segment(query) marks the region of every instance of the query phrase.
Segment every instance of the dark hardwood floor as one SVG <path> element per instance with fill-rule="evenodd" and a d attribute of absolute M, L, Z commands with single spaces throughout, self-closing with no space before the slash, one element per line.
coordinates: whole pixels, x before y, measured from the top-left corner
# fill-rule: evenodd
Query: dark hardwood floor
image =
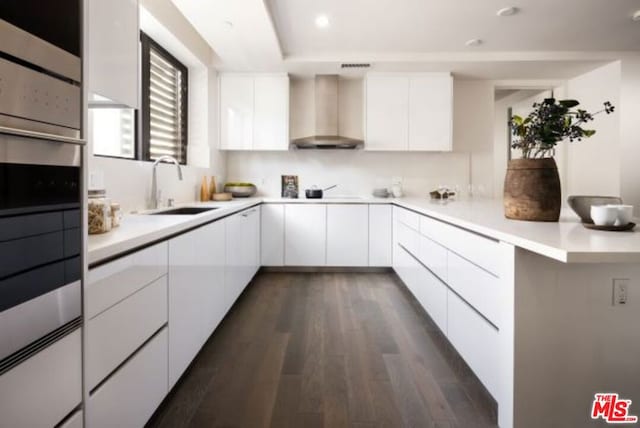
<path fill-rule="evenodd" d="M 396 427 L 496 427 L 496 404 L 393 273 L 260 273 L 256 277 L 206 344 L 199 355 L 148 424 L 152 427 Z"/>

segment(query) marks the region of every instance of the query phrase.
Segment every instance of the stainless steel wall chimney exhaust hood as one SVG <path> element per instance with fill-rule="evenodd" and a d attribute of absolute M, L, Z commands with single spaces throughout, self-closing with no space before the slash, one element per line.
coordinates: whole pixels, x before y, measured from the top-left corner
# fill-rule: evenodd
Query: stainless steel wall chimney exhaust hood
<path fill-rule="evenodd" d="M 355 149 L 360 147 L 364 144 L 363 140 L 346 137 L 338 135 L 338 75 L 317 75 L 314 80 L 315 88 L 315 134 L 311 136 L 293 140 L 291 144 L 298 149 Z"/>

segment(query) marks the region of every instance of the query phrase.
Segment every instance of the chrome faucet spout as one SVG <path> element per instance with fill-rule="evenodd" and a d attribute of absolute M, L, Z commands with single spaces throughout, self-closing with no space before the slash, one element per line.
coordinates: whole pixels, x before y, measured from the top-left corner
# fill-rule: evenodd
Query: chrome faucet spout
<path fill-rule="evenodd" d="M 159 191 L 157 187 L 157 165 L 161 162 L 167 162 L 175 164 L 177 168 L 178 179 L 182 181 L 183 177 L 181 166 L 179 162 L 173 157 L 165 155 L 156 159 L 152 167 L 152 180 L 151 193 L 150 204 L 152 209 L 158 208 L 159 204 Z"/>

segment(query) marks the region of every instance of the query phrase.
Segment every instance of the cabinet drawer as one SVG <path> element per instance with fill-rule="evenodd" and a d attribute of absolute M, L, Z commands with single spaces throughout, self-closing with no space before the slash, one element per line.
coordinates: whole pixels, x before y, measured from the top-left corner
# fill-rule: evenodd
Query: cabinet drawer
<path fill-rule="evenodd" d="M 398 244 L 405 248 L 408 252 L 417 257 L 419 253 L 419 238 L 420 236 L 418 232 L 410 228 L 405 224 L 401 222 L 397 222 L 395 231 L 397 235 L 396 239 Z"/>
<path fill-rule="evenodd" d="M 150 337 L 167 322 L 167 276 L 157 280 L 88 322 L 87 371 L 87 381 L 90 390 L 100 383 L 103 379 L 125 360 Z"/>
<path fill-rule="evenodd" d="M 425 216 L 421 216 L 420 221 L 420 232 L 424 235 L 439 243 L 443 246 L 453 251 L 497 276 L 501 276 L 501 262 L 500 247 L 499 242 L 431 218 Z"/>
<path fill-rule="evenodd" d="M 143 427 L 168 392 L 168 337 L 166 328 L 160 332 L 144 347 L 91 395 L 87 404 L 87 425 L 92 428 L 133 427 Z"/>
<path fill-rule="evenodd" d="M 445 284 L 440 281 L 435 275 L 423 266 L 419 265 L 416 274 L 417 297 L 421 305 L 446 336 L 447 332 L 447 298 L 448 290 Z"/>
<path fill-rule="evenodd" d="M 25 427 L 34 428 L 55 426 L 82 401 L 81 366 L 82 351 L 81 346 L 81 329 L 78 329 L 52 344 L 14 368 L 0 376 L 0 427 Z"/>
<path fill-rule="evenodd" d="M 159 278 L 167 274 L 168 268 L 168 242 L 163 242 L 96 268 L 90 270 L 88 276 L 86 317 L 90 319 Z"/>
<path fill-rule="evenodd" d="M 415 230 L 418 231 L 420 226 L 420 220 L 421 216 L 418 214 L 406 209 L 398 207 L 394 207 L 394 220 L 398 221 Z"/>
<path fill-rule="evenodd" d="M 418 280 L 417 275 L 420 264 L 403 248 L 397 245 L 396 246 L 394 257 L 394 269 L 396 273 L 416 299 L 419 300 L 418 295 L 418 289 L 417 284 Z"/>
<path fill-rule="evenodd" d="M 492 395 L 497 398 L 497 390 L 499 383 L 499 368 L 500 362 L 498 349 L 499 345 L 499 332 L 480 316 L 454 293 L 449 291 L 448 296 L 448 304 L 447 337 L 466 362 Z"/>
<path fill-rule="evenodd" d="M 447 279 L 447 250 L 436 242 L 420 234 L 419 239 L 419 249 L 418 256 L 419 260 L 433 272 L 437 276 L 445 282 Z"/>
<path fill-rule="evenodd" d="M 499 327 L 500 319 L 501 280 L 496 277 L 452 252 L 448 252 L 448 284 L 454 290 L 473 307 L 495 325 Z"/>

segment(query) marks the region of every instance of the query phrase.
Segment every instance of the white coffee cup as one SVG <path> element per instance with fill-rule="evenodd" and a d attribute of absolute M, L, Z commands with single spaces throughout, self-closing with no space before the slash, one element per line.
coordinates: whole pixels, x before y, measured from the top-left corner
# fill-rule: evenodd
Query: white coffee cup
<path fill-rule="evenodd" d="M 616 209 L 617 211 L 616 221 L 614 223 L 615 226 L 625 226 L 631 221 L 633 214 L 633 206 L 631 205 L 613 204 L 607 205 Z"/>
<path fill-rule="evenodd" d="M 614 206 L 606 205 L 592 205 L 591 207 L 590 214 L 594 224 L 601 226 L 613 226 L 616 222 L 618 218 L 618 208 Z"/>

